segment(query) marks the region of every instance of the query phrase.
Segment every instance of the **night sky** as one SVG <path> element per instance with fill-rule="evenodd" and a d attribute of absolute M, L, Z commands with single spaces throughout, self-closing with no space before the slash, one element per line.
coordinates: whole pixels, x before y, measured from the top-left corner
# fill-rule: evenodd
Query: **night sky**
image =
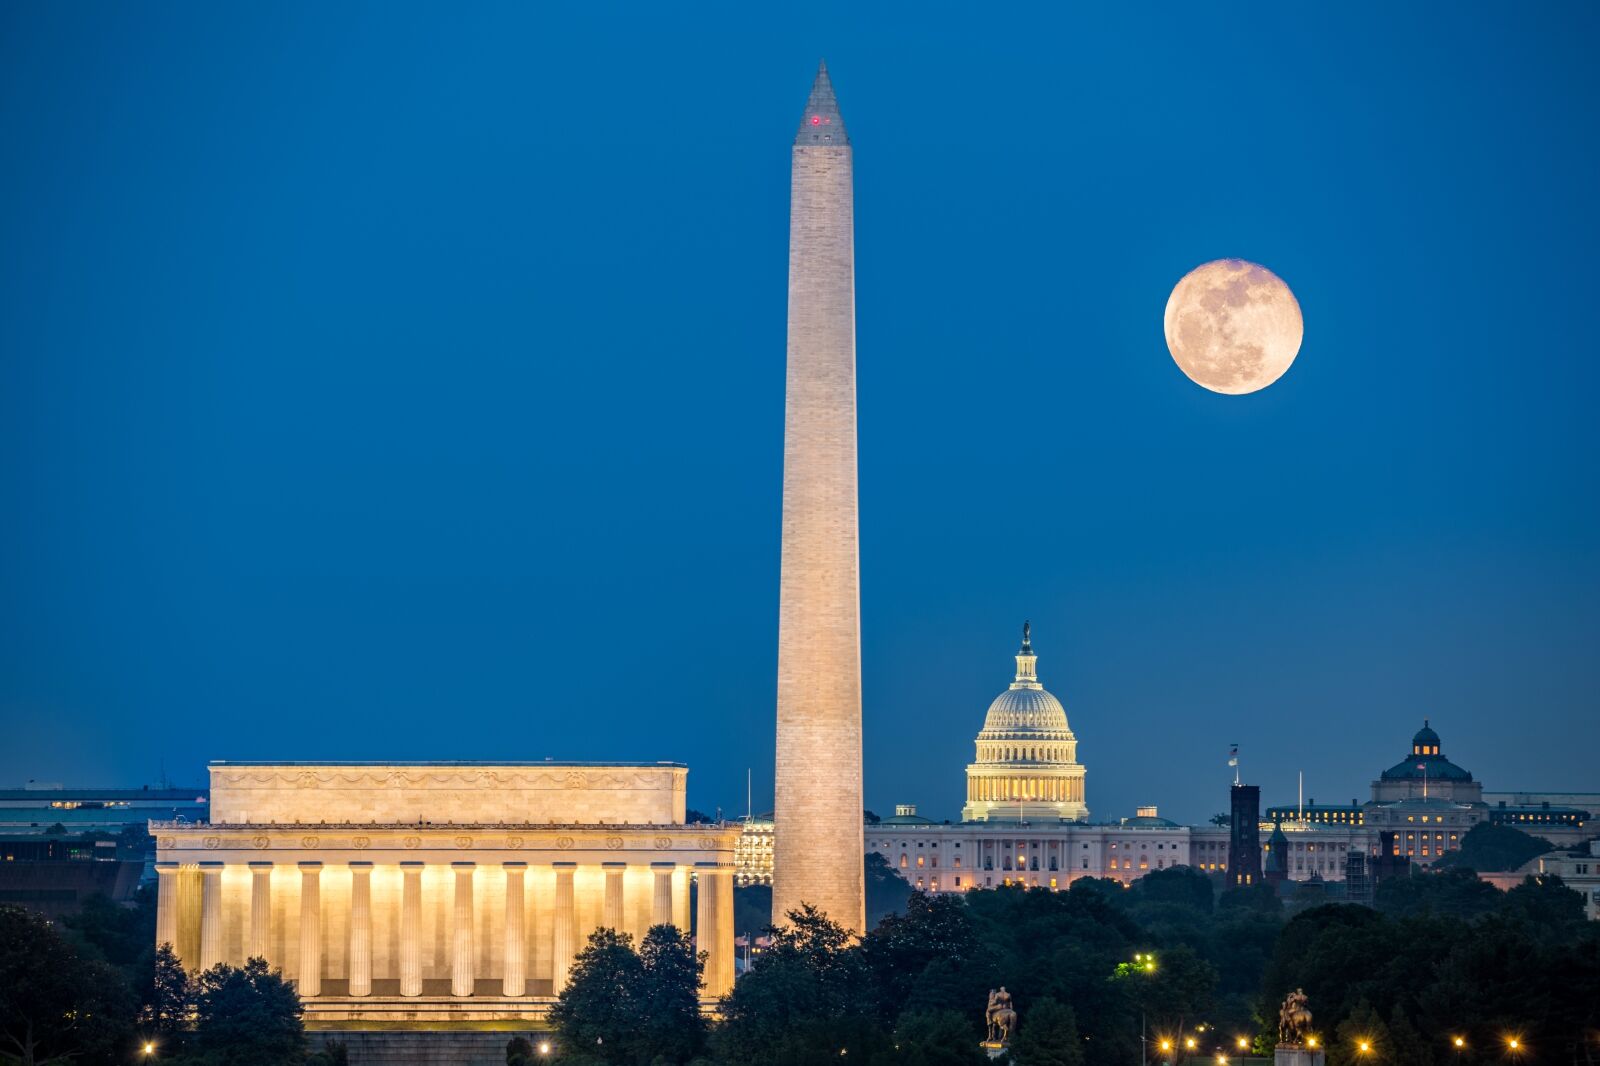
<path fill-rule="evenodd" d="M 758 811 L 771 807 L 790 146 L 819 57 L 826 57 L 855 149 L 867 804 L 954 818 L 986 705 L 1009 682 L 1022 619 L 1032 619 L 1042 681 L 1066 703 L 1096 819 L 1149 803 L 1188 821 L 1225 809 L 1230 742 L 1269 803 L 1293 798 L 1299 769 L 1317 800 L 1362 799 L 1426 717 L 1487 789 L 1600 790 L 1600 442 L 1593 306 L 1599 282 L 1600 7 L 1590 4 L 1174 7 L 1000 15 L 982 7 L 694 5 L 51 4 L 0 5 L 0 783 L 202 781 L 206 759 L 669 759 L 690 763 L 690 804 L 743 814 L 748 766 Z M 1176 280 L 1220 256 L 1254 259 L 1286 279 L 1303 305 L 1307 339 L 1288 375 L 1258 395 L 1222 397 L 1188 382 L 1166 353 L 1160 315 Z"/>

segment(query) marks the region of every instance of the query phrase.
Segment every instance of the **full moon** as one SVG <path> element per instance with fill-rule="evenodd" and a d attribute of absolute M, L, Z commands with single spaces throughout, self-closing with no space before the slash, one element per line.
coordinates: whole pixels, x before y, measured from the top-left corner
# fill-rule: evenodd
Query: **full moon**
<path fill-rule="evenodd" d="M 1284 374 L 1296 357 L 1303 338 L 1303 322 L 1299 304 L 1287 284 L 1265 267 L 1240 259 L 1221 259 L 1198 266 L 1177 283 L 1165 307 L 1164 326 L 1168 348 L 1177 365 L 1191 380 L 1209 390 L 1230 395 L 1248 394 L 1269 386 Z"/>

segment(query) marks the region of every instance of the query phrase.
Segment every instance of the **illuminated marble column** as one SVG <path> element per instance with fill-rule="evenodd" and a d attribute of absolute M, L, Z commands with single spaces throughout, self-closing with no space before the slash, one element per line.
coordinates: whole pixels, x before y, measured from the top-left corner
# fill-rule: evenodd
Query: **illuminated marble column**
<path fill-rule="evenodd" d="M 300 927 L 300 960 L 297 988 L 301 998 L 314 997 L 320 994 L 322 959 L 322 946 L 320 912 L 320 881 L 323 863 L 315 861 L 303 861 L 298 864 L 301 872 Z"/>
<path fill-rule="evenodd" d="M 651 864 L 654 878 L 651 921 L 652 925 L 674 925 L 673 900 L 673 881 L 675 864 L 670 862 L 656 862 Z"/>
<path fill-rule="evenodd" d="M 713 897 L 714 889 L 710 873 L 715 863 L 696 863 L 696 884 L 695 949 L 697 953 L 710 952 L 714 934 L 715 908 Z M 708 957 L 705 967 L 704 979 L 707 989 L 711 984 L 714 961 Z"/>
<path fill-rule="evenodd" d="M 624 931 L 624 878 L 626 863 L 620 862 L 605 862 L 603 866 L 605 874 L 605 882 L 603 902 L 603 918 L 601 925 L 620 932 Z"/>
<path fill-rule="evenodd" d="M 504 956 L 502 983 L 502 995 L 521 997 L 526 991 L 527 944 L 525 926 L 524 881 L 526 862 L 504 862 L 503 866 L 505 875 Z"/>
<path fill-rule="evenodd" d="M 576 949 L 574 878 L 576 862 L 558 862 L 553 864 L 556 879 L 553 919 L 552 979 L 553 983 L 552 994 L 557 996 L 565 986 Z"/>
<path fill-rule="evenodd" d="M 158 876 L 158 891 L 157 902 L 158 908 L 156 938 L 157 945 L 168 944 L 176 953 L 177 945 L 178 894 L 178 882 L 179 864 L 175 862 L 159 862 L 154 865 Z"/>
<path fill-rule="evenodd" d="M 245 958 L 266 958 L 270 939 L 271 903 L 271 876 L 274 864 L 269 861 L 253 861 L 248 864 L 251 872 L 251 899 L 248 931 L 246 935 Z"/>
<path fill-rule="evenodd" d="M 351 877 L 351 890 L 348 967 L 348 994 L 352 996 L 366 996 L 371 994 L 372 968 L 372 929 L 370 877 L 373 863 L 366 861 L 349 862 Z"/>
<path fill-rule="evenodd" d="M 708 998 L 718 998 L 730 991 L 733 983 L 732 960 L 733 950 L 732 939 L 732 868 L 722 868 L 717 862 L 696 863 L 698 884 L 697 910 L 696 951 L 707 953 L 703 994 Z"/>
<path fill-rule="evenodd" d="M 224 961 L 222 950 L 222 889 L 221 882 L 223 863 L 219 862 L 200 862 L 202 889 L 200 939 L 200 969 L 208 970 Z"/>
<path fill-rule="evenodd" d="M 421 880 L 424 863 L 415 861 L 399 863 L 403 874 L 399 954 L 400 994 L 404 996 L 419 996 L 422 990 L 421 945 Z"/>
<path fill-rule="evenodd" d="M 473 994 L 475 982 L 474 965 L 474 929 L 473 883 L 475 862 L 453 862 L 454 886 L 452 933 L 452 996 L 469 996 Z"/>

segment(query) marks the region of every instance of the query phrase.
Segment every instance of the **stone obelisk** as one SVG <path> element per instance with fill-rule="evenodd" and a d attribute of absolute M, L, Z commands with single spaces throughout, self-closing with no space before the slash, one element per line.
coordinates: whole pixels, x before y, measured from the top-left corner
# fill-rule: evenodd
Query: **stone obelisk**
<path fill-rule="evenodd" d="M 865 932 L 859 612 L 859 577 L 853 237 L 852 150 L 825 65 L 819 69 L 792 149 L 791 220 L 777 708 L 773 920 L 782 925 L 788 912 L 808 902 L 854 933 Z"/>

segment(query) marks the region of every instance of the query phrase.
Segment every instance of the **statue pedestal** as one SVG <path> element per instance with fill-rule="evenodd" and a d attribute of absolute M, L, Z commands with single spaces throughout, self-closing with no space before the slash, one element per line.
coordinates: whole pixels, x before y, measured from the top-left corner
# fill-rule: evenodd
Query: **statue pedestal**
<path fill-rule="evenodd" d="M 1298 1045 L 1278 1044 L 1275 1049 L 1274 1066 L 1325 1066 L 1325 1054 L 1322 1048 L 1309 1048 Z"/>
<path fill-rule="evenodd" d="M 1008 1047 L 1005 1043 L 997 1041 L 985 1041 L 980 1043 L 980 1047 L 986 1051 L 988 1058 L 992 1060 L 998 1058 L 1007 1052 Z M 1318 1066 L 1322 1066 L 1319 1062 Z"/>

